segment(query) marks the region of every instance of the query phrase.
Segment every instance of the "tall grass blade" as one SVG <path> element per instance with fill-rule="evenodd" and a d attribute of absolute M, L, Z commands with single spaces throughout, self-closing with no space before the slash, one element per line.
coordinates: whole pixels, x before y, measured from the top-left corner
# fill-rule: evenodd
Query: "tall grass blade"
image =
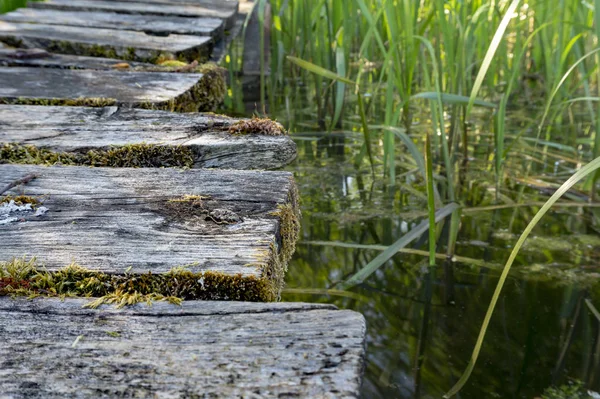
<path fill-rule="evenodd" d="M 290 61 L 304 69 L 323 77 L 336 81 L 339 81 L 353 86 L 356 84 L 351 80 L 337 74 L 329 70 L 309 62 L 298 58 L 293 56 L 287 56 L 286 58 Z"/>
<path fill-rule="evenodd" d="M 468 380 L 473 370 L 479 355 L 487 330 L 488 326 L 506 279 L 513 263 L 520 249 L 531 232 L 541 219 L 560 198 L 574 185 L 582 179 L 600 169 L 600 156 L 583 167 L 564 183 L 559 188 L 535 215 L 523 232 L 512 251 L 505 265 L 487 311 L 471 357 L 466 369 L 457 383 L 444 396 L 444 398 L 450 398 L 460 391 Z"/>
<path fill-rule="evenodd" d="M 422 222 L 398 240 L 370 262 L 358 272 L 345 281 L 339 284 L 338 289 L 343 289 L 345 290 L 353 287 L 358 284 L 362 283 L 365 279 L 373 273 L 401 249 L 405 247 L 413 241 L 419 238 L 429 227 L 429 220 L 427 220 Z M 451 203 L 438 210 L 435 215 L 435 222 L 437 223 L 452 213 L 454 210 L 459 208 L 459 205 L 455 203 Z"/>
<path fill-rule="evenodd" d="M 502 39 L 510 21 L 512 19 L 520 0 L 513 0 L 508 8 L 495 33 L 482 63 L 472 88 L 467 107 L 467 117 L 469 116 L 484 79 L 493 60 Z"/>
<path fill-rule="evenodd" d="M 436 233 L 435 210 L 434 182 L 433 179 L 433 165 L 431 147 L 430 138 L 430 134 L 427 133 L 425 143 L 426 176 L 426 178 L 428 205 L 429 227 L 429 265 L 434 267 L 436 256 Z"/>

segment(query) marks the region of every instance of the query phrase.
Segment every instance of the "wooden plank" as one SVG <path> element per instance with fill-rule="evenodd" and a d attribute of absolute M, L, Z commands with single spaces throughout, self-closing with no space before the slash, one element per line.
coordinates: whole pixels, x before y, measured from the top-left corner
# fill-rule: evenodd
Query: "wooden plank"
<path fill-rule="evenodd" d="M 138 72 L 70 70 L 24 67 L 0 68 L 0 103 L 8 104 L 93 106 L 124 105 L 143 108 L 190 112 L 197 111 L 210 111 L 223 100 L 225 84 L 219 71 L 204 74 L 192 73 Z"/>
<path fill-rule="evenodd" d="M 12 398 L 53 398 L 62 397 L 95 398 L 105 397 L 210 398 L 356 398 L 359 394 L 364 357 L 365 321 L 361 314 L 324 305 L 294 303 L 261 304 L 222 302 L 184 302 L 181 307 L 161 303 L 118 310 L 107 308 L 100 311 L 81 309 L 86 300 L 68 299 L 64 301 L 37 298 L 32 300 L 0 298 L 0 354 L 2 369 L 0 380 L 3 395 Z"/>
<path fill-rule="evenodd" d="M 229 29 L 234 23 L 237 12 L 237 2 L 226 1 L 220 2 L 208 2 L 211 4 L 202 4 L 202 2 L 191 5 L 185 1 L 178 4 L 163 1 L 161 2 L 127 1 L 123 2 L 119 1 L 103 0 L 48 0 L 41 2 L 29 2 L 27 7 L 76 11 L 105 11 L 128 14 L 156 15 L 165 16 L 193 17 L 196 18 L 201 17 L 218 18 L 224 21 L 225 29 Z"/>
<path fill-rule="evenodd" d="M 7 105 L 0 105 L 0 144 L 5 143 L 24 145 L 31 145 L 57 152 L 86 152 L 91 149 L 98 150 L 105 150 L 112 147 L 134 144 L 184 146 L 191 149 L 195 168 L 266 169 L 280 168 L 294 159 L 296 154 L 296 146 L 289 136 L 241 135 L 231 135 L 227 130 L 237 119 L 211 114 L 184 114 L 116 107 L 96 108 Z"/>
<path fill-rule="evenodd" d="M 22 8 L 0 16 L 0 20 L 17 23 L 37 23 L 42 22 L 48 25 L 55 25 L 76 26 L 92 28 L 104 28 L 120 30 L 130 30 L 143 32 L 151 35 L 166 36 L 173 33 L 205 36 L 209 36 L 219 40 L 223 34 L 223 20 L 215 18 L 194 18 L 114 13 L 110 12 L 91 12 L 65 11 L 49 9 L 42 9 Z"/>
<path fill-rule="evenodd" d="M 50 53 L 42 49 L 26 49 L 0 48 L 0 66 L 8 66 L 12 67 L 16 66 L 50 68 L 73 69 L 112 70 L 120 70 L 124 71 L 139 70 L 154 70 L 160 67 L 154 64 L 130 61 L 126 61 L 127 68 L 121 69 L 125 66 L 123 60 L 118 59 Z"/>
<path fill-rule="evenodd" d="M 42 24 L 15 23 L 0 21 L 0 41 L 14 47 L 25 48 L 39 48 L 55 53 L 104 57 L 146 62 L 155 62 L 161 58 L 173 57 L 188 61 L 196 60 L 203 61 L 208 59 L 212 49 L 212 38 L 203 36 L 181 35 L 172 34 L 166 37 L 149 35 L 142 32 L 131 31 Z"/>
<path fill-rule="evenodd" d="M 21 194 L 37 199 L 46 210 L 41 216 L 38 211 L 12 209 L 6 198 L 0 208 L 0 262 L 23 257 L 33 257 L 49 271 L 58 271 L 73 262 L 92 271 L 113 274 L 167 273 L 177 266 L 196 274 L 186 277 L 195 288 L 182 296 L 188 299 L 275 300 L 283 285 L 284 273 L 298 237 L 298 211 L 297 196 L 292 173 L 197 169 L 185 171 L 169 168 L 134 169 L 130 168 L 49 167 L 5 164 L 0 166 L 0 188 L 33 173 L 37 178 L 25 185 L 12 188 L 7 194 L 17 195 Z"/>

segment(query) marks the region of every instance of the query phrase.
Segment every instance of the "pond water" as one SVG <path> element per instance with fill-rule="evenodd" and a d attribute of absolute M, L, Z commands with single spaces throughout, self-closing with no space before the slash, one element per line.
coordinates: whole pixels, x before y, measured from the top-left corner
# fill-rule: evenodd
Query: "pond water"
<path fill-rule="evenodd" d="M 316 128 L 314 112 L 309 105 L 289 119 L 289 101 L 267 113 L 289 126 L 294 125 L 293 137 L 298 146 L 298 158 L 285 169 L 294 173 L 300 192 L 303 215 L 301 237 L 289 269 L 284 300 L 332 303 L 341 308 L 360 311 L 367 320 L 367 356 L 362 398 L 440 398 L 456 381 L 466 366 L 502 267 L 520 234 L 539 206 L 464 211 L 454 260 L 439 259 L 436 267 L 428 268 L 427 253 L 427 233 L 410 247 L 413 253 L 399 253 L 363 283 L 347 292 L 334 291 L 336 284 L 359 270 L 389 245 L 426 217 L 423 193 L 414 182 L 414 172 L 401 150 L 397 155 L 397 184 L 390 186 L 377 159 L 374 175 L 366 162 L 358 169 L 353 161 L 364 143 L 359 129 L 327 133 Z M 598 208 L 560 207 L 546 216 L 518 256 L 495 312 L 477 365 L 470 380 L 458 398 L 536 398 L 549 386 L 581 381 L 590 389 L 600 390 L 600 323 L 593 315 L 587 303 L 600 306 L 600 238 L 591 220 Z M 475 163 L 470 174 L 471 188 L 466 201 L 475 203 L 493 183 L 486 181 L 484 166 Z M 525 202 L 545 202 L 549 197 L 547 189 L 514 183 L 513 194 L 523 187 Z M 558 182 L 565 181 L 569 174 L 560 170 L 560 161 L 549 162 L 537 171 Z M 440 238 L 442 245 L 448 233 L 445 227 Z M 414 130 L 429 128 L 416 122 Z M 445 254 L 446 246 L 440 245 L 437 253 Z M 511 167 L 523 167 L 516 161 Z M 259 109 L 251 102 L 249 109 Z"/>

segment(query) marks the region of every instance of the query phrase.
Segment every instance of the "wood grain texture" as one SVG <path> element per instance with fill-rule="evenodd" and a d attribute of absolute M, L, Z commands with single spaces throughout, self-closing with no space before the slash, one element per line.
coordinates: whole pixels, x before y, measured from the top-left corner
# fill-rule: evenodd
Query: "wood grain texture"
<path fill-rule="evenodd" d="M 11 67 L 9 68 L 0 68 L 0 102 L 7 103 L 54 105 L 87 105 L 86 99 L 111 99 L 113 103 L 135 107 L 162 109 L 170 109 L 172 105 L 180 103 L 201 103 L 203 98 L 195 98 L 197 86 L 211 84 L 203 81 L 205 74 L 181 74 L 161 72 L 130 72 L 114 71 L 68 70 L 26 67 Z"/>
<path fill-rule="evenodd" d="M 13 67 L 17 66 L 45 68 L 74 69 L 107 70 L 120 70 L 124 72 L 129 72 L 133 70 L 144 69 L 152 70 L 158 67 L 154 64 L 130 61 L 125 62 L 130 66 L 124 69 L 119 69 L 115 66 L 123 65 L 123 60 L 110 58 L 71 55 L 50 53 L 42 49 L 28 49 L 0 48 L 0 66 L 8 66 Z"/>
<path fill-rule="evenodd" d="M 205 36 L 210 36 L 217 40 L 223 36 L 223 20 L 216 18 L 194 18 L 131 14 L 120 14 L 111 12 L 67 11 L 48 9 L 21 8 L 9 13 L 0 15 L 0 20 L 17 23 L 43 23 L 49 25 L 58 25 L 138 31 L 157 36 L 167 36 L 172 33 Z"/>
<path fill-rule="evenodd" d="M 232 25 L 237 12 L 237 2 L 225 1 L 219 2 L 215 1 L 190 4 L 186 1 L 179 2 L 151 1 L 147 2 L 141 1 L 122 1 L 100 0 L 47 0 L 42 2 L 29 2 L 28 7 L 35 8 L 86 11 L 105 11 L 129 14 L 156 15 L 165 16 L 196 17 L 201 17 L 218 18 L 224 20 L 225 28 L 229 29 Z"/>
<path fill-rule="evenodd" d="M 58 152 L 85 152 L 91 149 L 101 149 L 130 144 L 182 145 L 192 148 L 196 168 L 265 169 L 277 169 L 291 162 L 296 157 L 296 144 L 287 136 L 233 135 L 227 132 L 228 127 L 238 120 L 214 114 L 184 114 L 117 107 L 98 108 L 6 105 L 0 105 L 0 143 L 12 143 L 24 145 L 32 145 Z"/>
<path fill-rule="evenodd" d="M 142 305 L 120 310 L 105 308 L 93 311 L 80 308 L 87 300 L 68 299 L 63 302 L 53 299 L 17 300 L 0 297 L 0 383 L 3 395 L 12 398 L 113 398 L 120 397 L 203 398 L 353 398 L 358 397 L 364 358 L 365 320 L 359 313 L 315 304 L 289 303 L 259 304 L 228 302 L 184 302 L 181 307 L 156 302 L 151 308 Z"/>
<path fill-rule="evenodd" d="M 10 214 L 15 220 L 0 225 L 0 261 L 8 261 L 15 257 L 34 256 L 50 271 L 60 269 L 74 262 L 89 269 L 113 274 L 134 273 L 164 273 L 179 265 L 194 273 L 211 272 L 229 276 L 266 279 L 279 291 L 282 286 L 283 270 L 286 266 L 281 260 L 287 246 L 296 244 L 288 242 L 281 229 L 285 220 L 277 212 L 280 206 L 287 204 L 295 209 L 298 205 L 293 177 L 289 172 L 265 172 L 203 169 L 199 170 L 66 167 L 47 167 L 0 164 L 0 188 L 31 173 L 38 176 L 35 180 L 9 190 L 8 194 L 24 194 L 39 199 L 48 212 L 38 217 L 31 211 Z M 189 212 L 186 207 L 180 209 L 170 201 L 188 195 L 204 196 L 203 207 L 207 212 L 223 210 L 233 213 L 242 219 L 234 224 L 220 224 L 203 213 Z M 278 274 L 263 275 L 273 267 L 275 261 L 279 262 Z"/>
<path fill-rule="evenodd" d="M 40 48 L 51 52 L 65 54 L 96 56 L 144 62 L 155 62 L 160 56 L 170 56 L 191 61 L 197 59 L 201 61 L 208 59 L 212 49 L 213 43 L 211 38 L 204 36 L 182 35 L 157 36 L 135 31 L 79 27 L 59 25 L 19 23 L 0 21 L 0 41 L 14 47 L 25 48 Z"/>

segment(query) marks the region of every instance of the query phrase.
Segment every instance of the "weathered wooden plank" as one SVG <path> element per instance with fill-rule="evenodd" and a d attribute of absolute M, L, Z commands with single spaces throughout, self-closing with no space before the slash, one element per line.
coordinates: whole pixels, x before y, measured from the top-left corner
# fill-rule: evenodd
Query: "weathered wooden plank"
<path fill-rule="evenodd" d="M 146 62 L 154 62 L 162 58 L 174 57 L 183 60 L 191 61 L 196 60 L 203 61 L 209 58 L 213 45 L 212 38 L 204 36 L 181 35 L 157 36 L 149 35 L 143 32 L 58 25 L 18 23 L 0 21 L 0 41 L 14 47 L 25 48 L 39 48 L 56 53 L 104 57 Z"/>
<path fill-rule="evenodd" d="M 31 145 L 57 152 L 86 152 L 90 150 L 105 150 L 112 147 L 134 144 L 184 146 L 191 150 L 195 169 L 199 167 L 241 169 L 276 169 L 292 161 L 296 154 L 296 146 L 288 136 L 244 135 L 232 135 L 226 130 L 238 120 L 223 116 L 211 114 L 185 114 L 115 107 L 97 108 L 7 105 L 0 105 L 0 144 L 5 143 L 24 145 Z"/>
<path fill-rule="evenodd" d="M 154 70 L 160 67 L 154 64 L 130 61 L 124 62 L 118 59 L 60 54 L 52 53 L 42 49 L 26 49 L 0 48 L 0 66 L 17 66 L 47 68 L 74 69 L 111 70 L 121 70 L 125 71 L 138 70 Z"/>
<path fill-rule="evenodd" d="M 221 73 L 217 71 L 204 74 L 194 73 L 178 74 L 162 72 L 132 72 L 112 71 L 66 70 L 46 68 L 18 67 L 0 68 L 0 103 L 8 104 L 75 105 L 103 106 L 108 105 L 125 105 L 135 107 L 190 112 L 201 110 L 208 111 L 213 109 L 222 99 L 225 93 L 225 84 Z"/>
<path fill-rule="evenodd" d="M 135 169 L 127 168 L 49 167 L 4 164 L 0 166 L 0 188 L 31 173 L 38 177 L 25 185 L 12 188 L 7 194 L 22 195 L 37 199 L 44 208 L 43 214 L 27 209 L 15 209 L 7 204 L 9 199 L 3 197 L 0 209 L 0 262 L 22 257 L 34 257 L 50 271 L 59 270 L 73 262 L 93 271 L 114 274 L 166 273 L 178 266 L 185 266 L 186 271 L 203 274 L 190 277 L 195 288 L 181 296 L 194 299 L 267 300 L 276 299 L 283 285 L 284 273 L 298 237 L 298 207 L 293 176 L 286 172 L 263 172 L 197 169 L 184 171 L 168 168 Z"/>
<path fill-rule="evenodd" d="M 216 18 L 195 18 L 164 16 L 129 14 L 121 14 L 110 12 L 93 12 L 65 11 L 49 9 L 42 9 L 22 8 L 0 16 L 0 20 L 17 23 L 42 23 L 50 25 L 78 26 L 92 28 L 104 28 L 120 30 L 130 30 L 144 32 L 151 35 L 166 36 L 173 33 L 206 36 L 210 36 L 217 40 L 223 35 L 223 20 Z"/>
<path fill-rule="evenodd" d="M 163 1 L 161 2 L 127 1 L 123 2 L 119 1 L 101 0 L 48 0 L 41 2 L 29 2 L 27 7 L 66 10 L 91 11 L 105 11 L 130 14 L 191 17 L 202 17 L 219 18 L 223 20 L 227 30 L 233 25 L 237 11 L 237 2 L 226 1 L 220 2 L 200 2 L 191 5 L 185 1 L 178 4 Z"/>
<path fill-rule="evenodd" d="M 72 397 L 85 398 L 148 397 L 171 398 L 291 398 L 358 398 L 364 361 L 365 320 L 359 313 L 313 304 L 289 303 L 260 304 L 227 302 L 184 302 L 181 307 L 160 303 L 148 308 L 144 305 L 118 310 L 109 308 L 94 311 L 80 308 L 87 300 L 68 299 L 63 302 L 51 299 L 19 300 L 0 298 L 0 381 L 3 395 L 15 399 Z"/>

